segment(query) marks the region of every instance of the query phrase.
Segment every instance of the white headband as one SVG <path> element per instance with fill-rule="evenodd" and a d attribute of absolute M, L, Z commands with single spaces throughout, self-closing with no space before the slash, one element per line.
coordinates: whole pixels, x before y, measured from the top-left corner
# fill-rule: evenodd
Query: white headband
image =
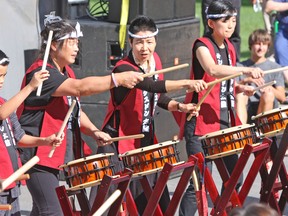
<path fill-rule="evenodd" d="M 57 41 L 64 40 L 70 38 L 76 38 L 83 37 L 83 34 L 81 30 L 80 29 L 80 25 L 77 21 L 77 25 L 76 23 L 75 30 L 77 31 L 73 31 L 70 33 L 65 35 L 57 40 Z"/>
<path fill-rule="evenodd" d="M 224 18 L 228 16 L 237 16 L 237 13 L 234 13 L 230 14 L 232 13 L 229 13 L 225 14 L 207 14 L 206 17 L 208 19 L 215 19 Z"/>
<path fill-rule="evenodd" d="M 8 58 L 4 58 L 0 60 L 0 65 L 1 65 L 6 62 L 9 63 L 9 59 Z"/>
<path fill-rule="evenodd" d="M 49 13 L 51 14 L 45 15 L 44 24 L 45 27 L 50 24 L 61 21 L 63 19 L 59 16 L 55 16 L 55 13 L 57 12 L 53 11 L 51 12 Z"/>
<path fill-rule="evenodd" d="M 133 38 L 142 39 L 144 39 L 156 36 L 157 35 L 159 31 L 157 27 L 156 31 L 151 34 L 145 35 L 140 35 L 142 36 L 134 34 L 129 31 L 128 32 L 129 36 Z"/>

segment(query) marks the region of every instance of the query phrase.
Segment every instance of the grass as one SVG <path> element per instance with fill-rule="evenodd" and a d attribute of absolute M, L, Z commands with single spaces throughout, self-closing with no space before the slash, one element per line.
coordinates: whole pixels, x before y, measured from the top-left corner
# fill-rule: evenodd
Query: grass
<path fill-rule="evenodd" d="M 251 4 L 250 0 L 242 0 L 242 4 L 240 14 L 240 26 L 241 46 L 241 60 L 243 60 L 249 58 L 250 54 L 248 46 L 248 38 L 251 32 L 259 28 L 264 28 L 264 23 L 263 19 L 262 14 L 261 12 L 255 13 Z M 201 4 L 202 0 L 196 0 L 196 15 L 200 20 L 201 24 L 200 25 L 200 34 L 202 34 L 203 30 L 203 26 L 201 16 Z"/>

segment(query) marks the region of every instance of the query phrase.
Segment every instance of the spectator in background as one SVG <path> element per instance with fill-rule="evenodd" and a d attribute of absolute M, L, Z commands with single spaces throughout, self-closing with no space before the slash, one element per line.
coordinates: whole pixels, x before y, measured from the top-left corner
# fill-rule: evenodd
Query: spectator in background
<path fill-rule="evenodd" d="M 232 35 L 229 40 L 231 41 L 235 48 L 236 52 L 236 61 L 239 62 L 241 53 L 240 52 L 241 39 L 240 34 L 240 10 L 242 1 L 240 0 L 227 0 L 230 1 L 235 8 L 237 12 L 236 23 L 237 23 L 235 29 L 234 33 Z M 213 0 L 203 0 L 202 3 L 202 12 L 201 10 L 203 23 L 204 26 L 204 30 L 203 35 L 209 33 L 209 29 L 207 23 L 206 11 L 208 7 Z"/>
<path fill-rule="evenodd" d="M 258 91 L 253 95 L 249 97 L 240 93 L 236 96 L 237 98 L 237 113 L 241 120 L 243 124 L 247 122 L 251 124 L 251 117 L 263 112 L 273 109 L 278 107 L 278 101 L 282 103 L 285 99 L 284 79 L 283 72 L 276 72 L 278 73 L 265 74 L 263 78 L 255 79 L 248 77 L 243 78 L 239 83 L 242 84 L 247 84 L 256 87 L 275 80 L 276 84 L 272 86 L 269 86 Z M 248 44 L 249 42 L 249 48 L 251 52 L 250 58 L 242 62 L 241 61 L 242 66 L 251 67 L 256 67 L 261 68 L 263 71 L 282 67 L 280 65 L 266 58 L 266 55 L 272 42 L 271 36 L 266 30 L 262 29 L 257 29 L 250 34 Z M 247 100 L 248 102 L 248 120 L 246 114 L 247 116 L 246 108 Z"/>

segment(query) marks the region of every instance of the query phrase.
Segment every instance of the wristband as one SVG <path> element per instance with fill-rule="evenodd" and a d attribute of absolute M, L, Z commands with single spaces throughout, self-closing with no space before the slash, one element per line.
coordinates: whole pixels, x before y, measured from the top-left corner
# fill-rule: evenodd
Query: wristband
<path fill-rule="evenodd" d="M 117 86 L 118 88 L 118 84 L 115 78 L 115 77 L 114 73 L 111 73 L 112 80 L 116 88 Z"/>
<path fill-rule="evenodd" d="M 180 103 L 177 103 L 177 110 L 178 112 L 182 112 L 180 108 Z"/>

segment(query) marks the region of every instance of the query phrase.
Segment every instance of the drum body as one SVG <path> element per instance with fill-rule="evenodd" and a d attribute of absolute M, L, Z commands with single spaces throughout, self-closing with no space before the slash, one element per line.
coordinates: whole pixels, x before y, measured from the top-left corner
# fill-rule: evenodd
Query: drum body
<path fill-rule="evenodd" d="M 228 152 L 230 152 L 234 150 L 241 149 L 247 144 L 252 144 L 256 143 L 256 137 L 254 129 L 254 124 L 250 125 L 251 124 L 244 124 L 246 125 L 242 125 L 229 128 L 215 132 L 209 133 L 199 138 L 201 140 L 203 149 L 206 156 L 212 156 L 216 154 Z"/>
<path fill-rule="evenodd" d="M 126 152 L 118 156 L 123 160 L 123 162 L 125 167 L 130 169 L 134 171 L 134 173 L 138 173 L 147 171 L 156 170 L 163 168 L 163 167 L 166 162 L 169 163 L 174 164 L 178 162 L 179 162 L 179 152 L 176 147 L 176 143 L 180 142 L 178 141 L 165 141 L 167 142 L 160 143 L 145 147 Z"/>
<path fill-rule="evenodd" d="M 112 153 L 106 154 L 102 153 L 104 154 L 98 154 L 79 159 L 71 161 L 59 167 L 64 169 L 64 172 L 67 184 L 71 187 L 73 187 L 85 184 L 91 182 L 100 182 L 104 176 L 105 174 L 111 176 L 114 174 L 113 166 L 111 162 L 111 156 L 115 154 Z"/>
<path fill-rule="evenodd" d="M 274 136 L 278 133 L 279 133 L 283 132 L 288 122 L 288 117 L 287 119 L 288 113 L 288 108 L 277 108 L 270 111 L 264 112 L 253 117 L 251 119 L 255 121 L 256 127 L 260 135 L 262 135 L 268 137 Z"/>

